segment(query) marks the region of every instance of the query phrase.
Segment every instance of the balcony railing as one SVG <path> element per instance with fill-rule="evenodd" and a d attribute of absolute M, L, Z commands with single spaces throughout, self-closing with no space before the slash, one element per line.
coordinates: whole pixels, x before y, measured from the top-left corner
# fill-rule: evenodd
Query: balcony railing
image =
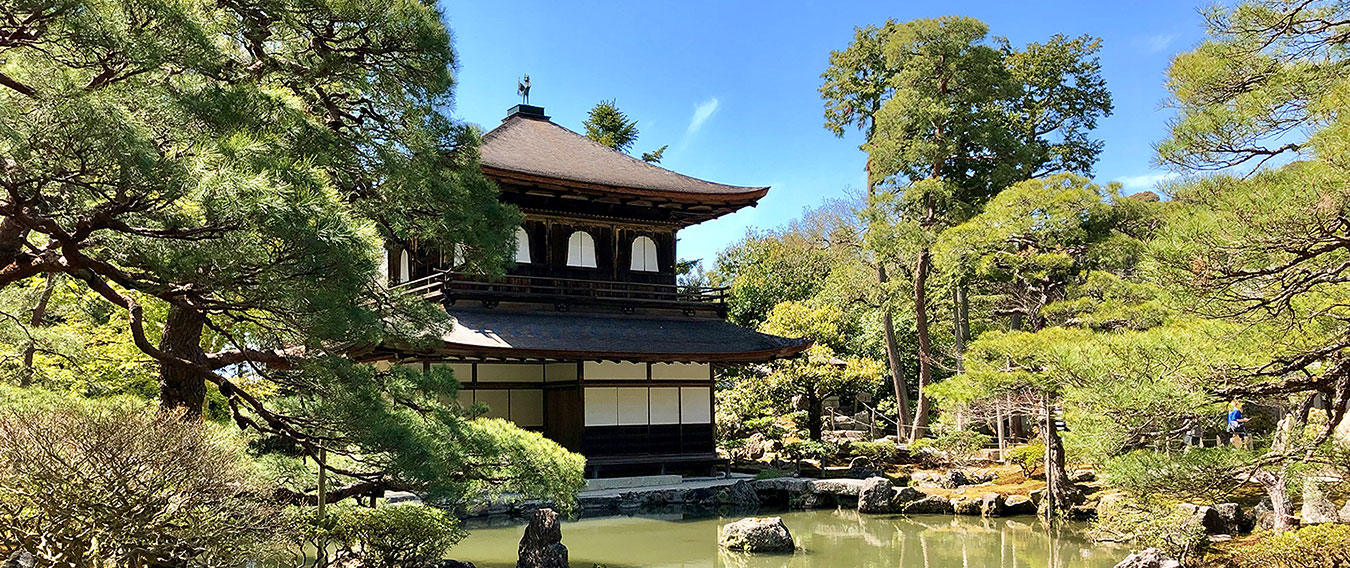
<path fill-rule="evenodd" d="M 441 272 L 397 285 L 397 289 L 452 305 L 462 300 L 482 302 L 484 306 L 494 307 L 500 302 L 548 303 L 564 311 L 575 305 L 616 306 L 628 313 L 639 307 L 677 309 L 690 316 L 699 311 L 714 311 L 724 316 L 727 288 L 578 279 L 541 276 L 506 276 L 495 279 L 464 273 Z"/>

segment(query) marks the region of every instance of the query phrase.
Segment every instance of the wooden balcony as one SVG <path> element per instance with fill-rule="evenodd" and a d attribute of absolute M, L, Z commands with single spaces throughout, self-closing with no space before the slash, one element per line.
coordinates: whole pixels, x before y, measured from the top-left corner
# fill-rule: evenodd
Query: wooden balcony
<path fill-rule="evenodd" d="M 504 302 L 551 304 L 557 311 L 566 311 L 575 306 L 615 307 L 626 313 L 633 313 L 639 308 L 676 309 L 691 317 L 699 313 L 713 313 L 724 318 L 727 288 L 626 282 L 515 275 L 492 279 L 479 275 L 449 272 L 440 272 L 429 276 L 399 284 L 394 288 L 451 306 L 461 301 L 477 301 L 490 308 Z"/>

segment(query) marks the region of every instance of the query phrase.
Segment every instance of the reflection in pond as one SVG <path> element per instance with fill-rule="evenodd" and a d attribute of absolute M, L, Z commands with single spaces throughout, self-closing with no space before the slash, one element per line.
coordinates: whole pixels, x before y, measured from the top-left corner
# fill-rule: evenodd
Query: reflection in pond
<path fill-rule="evenodd" d="M 1051 530 L 1033 517 L 1000 519 L 942 516 L 870 516 L 847 510 L 830 511 L 800 511 L 781 514 L 801 549 L 793 555 L 748 555 L 718 550 L 717 528 L 735 518 L 629 517 L 595 518 L 563 523 L 563 538 L 573 567 L 588 568 L 600 563 L 609 567 L 729 567 L 733 568 L 876 567 L 966 568 L 971 567 L 1083 568 L 1111 567 L 1130 552 L 1122 548 L 1092 543 L 1080 535 L 1086 525 L 1073 523 Z M 451 552 L 454 558 L 473 562 L 481 568 L 514 567 L 516 547 L 524 529 L 520 526 L 472 529 L 471 535 Z"/>

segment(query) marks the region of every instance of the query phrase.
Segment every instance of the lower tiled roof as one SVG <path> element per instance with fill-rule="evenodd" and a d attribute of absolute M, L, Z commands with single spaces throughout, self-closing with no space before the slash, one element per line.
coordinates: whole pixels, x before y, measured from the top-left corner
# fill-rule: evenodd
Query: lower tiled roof
<path fill-rule="evenodd" d="M 794 355 L 810 346 L 810 340 L 785 338 L 761 333 L 715 319 L 695 318 L 575 314 L 571 313 L 519 312 L 492 309 L 452 308 L 449 313 L 455 321 L 454 329 L 444 337 L 446 350 L 451 353 L 474 356 L 535 358 L 598 359 L 683 362 L 762 362 Z"/>

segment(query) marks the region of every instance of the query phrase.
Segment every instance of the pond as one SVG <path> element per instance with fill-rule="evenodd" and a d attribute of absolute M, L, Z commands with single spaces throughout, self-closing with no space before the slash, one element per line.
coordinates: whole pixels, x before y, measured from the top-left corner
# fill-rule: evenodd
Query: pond
<path fill-rule="evenodd" d="M 563 523 L 563 543 L 568 547 L 571 565 L 575 568 L 683 567 L 788 568 L 819 567 L 907 567 L 940 568 L 992 567 L 1111 568 L 1131 551 L 1124 548 L 1094 543 L 1083 537 L 1086 524 L 1072 522 L 1050 532 L 1035 516 L 987 519 L 938 515 L 911 516 L 861 515 L 851 509 L 779 512 L 800 547 L 797 553 L 789 555 L 750 555 L 719 551 L 717 537 L 719 527 L 738 518 L 614 517 L 585 519 Z M 524 526 L 471 527 L 471 534 L 452 551 L 451 557 L 472 562 L 481 568 L 515 567 L 517 545 L 523 533 Z"/>

